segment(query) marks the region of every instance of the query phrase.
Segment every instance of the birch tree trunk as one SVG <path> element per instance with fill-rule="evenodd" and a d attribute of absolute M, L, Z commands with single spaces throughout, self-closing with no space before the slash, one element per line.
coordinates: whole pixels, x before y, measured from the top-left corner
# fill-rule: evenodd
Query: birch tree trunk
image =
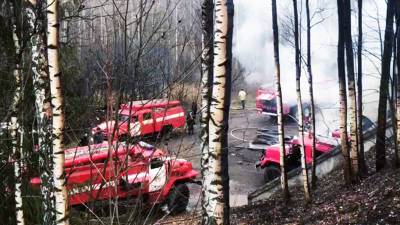
<path fill-rule="evenodd" d="M 397 70 L 396 89 L 397 94 L 396 95 L 396 116 L 397 130 L 396 139 L 397 145 L 395 149 L 395 164 L 397 168 L 400 167 L 400 152 L 398 148 L 400 145 L 400 133 L 398 129 L 399 127 L 400 129 L 400 81 L 399 77 L 400 61 L 400 32 L 400 2 L 396 1 L 396 28 L 397 32 L 396 39 L 397 47 L 396 51 L 397 59 L 396 66 Z"/>
<path fill-rule="evenodd" d="M 226 125 L 227 127 L 227 116 L 225 106 L 230 105 L 225 102 L 227 86 L 231 85 L 227 82 L 229 74 L 228 68 L 229 62 L 229 53 L 227 48 L 229 44 L 227 39 L 229 35 L 228 30 L 229 23 L 228 10 L 228 0 L 216 0 L 215 5 L 214 44 L 214 57 L 213 80 L 212 95 L 210 108 L 209 135 L 209 151 L 207 156 L 208 166 L 208 176 L 204 178 L 205 194 L 204 198 L 206 211 L 203 217 L 203 224 L 229 224 L 229 201 L 226 197 L 225 192 L 230 189 L 224 185 L 229 178 L 228 170 L 223 167 L 223 162 L 226 162 L 227 153 L 228 149 L 224 140 L 227 140 Z"/>
<path fill-rule="evenodd" d="M 51 103 L 53 115 L 52 122 L 52 133 L 53 161 L 54 169 L 53 167 L 54 190 L 55 202 L 56 224 L 59 225 L 69 225 L 68 214 L 68 198 L 66 189 L 64 167 L 64 161 L 65 159 L 63 142 L 64 124 L 63 97 L 62 88 L 60 79 L 61 75 L 60 65 L 59 44 L 59 23 L 58 19 L 59 0 L 47 0 L 47 46 L 48 60 L 50 84 Z"/>
<path fill-rule="evenodd" d="M 380 84 L 379 100 L 378 109 L 378 122 L 376 138 L 376 170 L 378 171 L 384 168 L 386 161 L 386 145 L 385 141 L 386 137 L 385 133 L 386 133 L 387 104 L 388 96 L 388 83 L 390 75 L 390 68 L 393 37 L 393 29 L 394 5 L 394 0 L 389 0 L 387 4 L 386 26 L 385 31 L 384 43 L 384 47 L 382 59 L 382 70 Z"/>
<path fill-rule="evenodd" d="M 276 0 L 272 0 L 272 12 L 273 36 L 274 50 L 275 72 L 275 82 L 277 97 L 277 104 L 278 126 L 278 136 L 280 149 L 281 183 L 283 194 L 284 199 L 287 201 L 289 200 L 290 196 L 288 185 L 286 166 L 286 160 L 285 147 L 284 136 L 283 111 L 282 94 L 280 78 L 280 67 L 279 44 L 279 31 L 277 19 L 278 18 L 277 11 L 277 7 Z"/>
<path fill-rule="evenodd" d="M 362 123 L 363 107 L 363 102 L 362 98 L 363 93 L 362 86 L 362 58 L 363 38 L 362 19 L 362 6 L 363 0 L 358 0 L 358 36 L 357 59 L 358 64 L 357 85 L 357 108 L 358 124 L 357 128 L 358 130 L 358 139 L 359 143 L 358 144 L 359 161 L 359 166 L 360 174 L 367 174 L 367 168 L 365 163 L 364 148 L 363 127 Z"/>
<path fill-rule="evenodd" d="M 355 81 L 354 68 L 353 47 L 351 31 L 351 8 L 349 0 L 344 0 L 344 24 L 343 29 L 345 30 L 344 34 L 344 38 L 346 49 L 346 62 L 347 68 L 348 94 L 349 100 L 350 122 L 350 131 L 351 147 L 350 151 L 351 165 L 351 176 L 353 181 L 357 180 L 359 175 L 358 162 L 358 145 L 357 128 L 356 93 Z"/>
<path fill-rule="evenodd" d="M 311 199 L 309 188 L 308 175 L 307 169 L 305 152 L 304 143 L 304 129 L 303 112 L 301 92 L 301 87 L 300 83 L 301 73 L 300 54 L 299 39 L 298 16 L 297 4 L 297 0 L 293 0 L 294 16 L 294 30 L 295 52 L 296 74 L 296 82 L 297 104 L 298 122 L 299 136 L 301 156 L 301 163 L 302 169 L 303 183 L 305 194 L 306 201 L 309 202 Z"/>
<path fill-rule="evenodd" d="M 14 2 L 10 4 L 10 10 L 13 15 L 11 19 L 12 25 L 12 36 L 14 44 L 15 52 L 15 57 L 13 74 L 15 79 L 15 90 L 11 106 L 11 119 L 10 123 L 11 131 L 11 137 L 13 157 L 14 166 L 15 184 L 15 195 L 14 197 L 16 205 L 16 225 L 25 225 L 24 218 L 22 196 L 22 192 L 21 161 L 22 147 L 18 141 L 20 127 L 18 119 L 18 110 L 22 100 L 22 79 L 21 58 L 22 52 L 20 44 L 20 40 L 18 36 L 17 21 L 17 7 Z"/>
<path fill-rule="evenodd" d="M 310 98 L 311 108 L 312 133 L 313 137 L 312 142 L 312 159 L 311 176 L 312 188 L 316 188 L 317 177 L 316 174 L 316 141 L 315 137 L 316 133 L 315 128 L 315 107 L 313 89 L 313 78 L 312 69 L 311 48 L 311 24 L 310 17 L 309 0 L 306 0 L 306 4 L 307 24 L 307 70 L 309 75 L 308 79 L 309 87 Z"/>
<path fill-rule="evenodd" d="M 201 138 L 202 143 L 201 170 L 203 181 L 204 184 L 206 178 L 209 176 L 208 170 L 209 164 L 208 157 L 208 141 L 209 137 L 208 126 L 210 114 L 210 105 L 212 90 L 213 68 L 213 10 L 214 6 L 213 4 L 213 0 L 203 0 L 202 5 L 202 50 L 201 60 L 202 66 L 201 89 L 201 100 L 202 98 L 201 107 L 201 125 L 202 129 Z M 206 195 L 206 189 L 204 185 L 202 187 L 202 204 L 203 220 L 203 224 L 206 224 L 207 220 L 206 205 L 208 201 L 205 201 Z"/>
<path fill-rule="evenodd" d="M 43 225 L 54 224 L 53 189 L 52 168 L 52 152 L 50 147 L 51 137 L 49 119 L 50 115 L 46 114 L 49 110 L 50 105 L 46 96 L 49 91 L 47 66 L 45 39 L 45 20 L 41 1 L 29 0 L 26 4 L 27 6 L 25 10 L 31 39 L 30 40 L 32 48 L 32 76 L 35 99 L 35 107 L 36 129 L 38 134 L 39 158 L 41 172 L 40 174 L 42 183 L 41 188 L 43 203 L 43 207 L 44 215 L 42 223 Z"/>
<path fill-rule="evenodd" d="M 348 140 L 347 125 L 347 96 L 346 85 L 345 62 L 345 44 L 344 39 L 343 16 L 343 0 L 337 0 L 338 20 L 338 48 L 337 52 L 338 76 L 339 85 L 340 107 L 340 142 L 343 158 L 343 167 L 344 177 L 346 184 L 350 184 L 351 174 L 351 165 L 350 160 Z"/>

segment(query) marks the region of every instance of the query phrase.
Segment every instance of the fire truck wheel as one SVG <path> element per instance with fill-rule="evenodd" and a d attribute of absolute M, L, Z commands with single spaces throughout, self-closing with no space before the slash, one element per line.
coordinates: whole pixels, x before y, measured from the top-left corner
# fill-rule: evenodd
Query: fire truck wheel
<path fill-rule="evenodd" d="M 264 174 L 264 180 L 266 183 L 271 181 L 280 176 L 281 172 L 279 167 L 275 165 L 267 165 L 269 166 L 265 167 Z"/>
<path fill-rule="evenodd" d="M 190 192 L 188 186 L 185 184 L 177 184 L 171 189 L 168 197 L 167 202 L 168 209 L 171 215 L 176 215 L 185 211 L 187 207 L 189 200 Z"/>

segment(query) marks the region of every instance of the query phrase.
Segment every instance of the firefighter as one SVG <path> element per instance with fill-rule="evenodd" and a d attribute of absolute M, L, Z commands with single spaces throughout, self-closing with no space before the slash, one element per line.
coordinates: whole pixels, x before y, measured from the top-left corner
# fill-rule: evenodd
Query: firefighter
<path fill-rule="evenodd" d="M 197 112 L 197 103 L 194 101 L 193 100 L 191 108 L 192 109 L 194 124 L 195 124 Z"/>
<path fill-rule="evenodd" d="M 238 96 L 238 97 L 241 102 L 243 111 L 245 109 L 246 95 L 247 95 L 243 88 L 239 91 Z"/>
<path fill-rule="evenodd" d="M 85 132 L 83 136 L 81 137 L 80 141 L 79 146 L 87 146 L 89 143 L 89 138 L 87 133 Z"/>
<path fill-rule="evenodd" d="M 194 122 L 193 112 L 189 112 L 187 115 L 187 122 L 188 134 L 191 135 L 193 134 L 194 130 L 194 124 L 195 120 Z"/>
<path fill-rule="evenodd" d="M 94 144 L 99 144 L 103 142 L 103 136 L 100 128 L 98 126 L 96 130 L 96 131 L 93 137 Z"/>

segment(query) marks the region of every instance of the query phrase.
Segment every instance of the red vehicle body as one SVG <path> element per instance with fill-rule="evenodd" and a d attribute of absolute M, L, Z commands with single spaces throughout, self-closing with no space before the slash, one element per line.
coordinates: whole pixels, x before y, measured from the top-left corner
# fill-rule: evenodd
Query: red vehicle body
<path fill-rule="evenodd" d="M 277 96 L 276 91 L 269 89 L 264 89 L 260 88 L 257 90 L 256 97 L 256 108 L 258 113 L 261 114 L 265 114 L 271 116 L 277 116 Z M 283 112 L 282 112 L 284 116 L 289 116 L 293 118 L 296 118 L 297 108 L 297 104 L 291 104 L 283 103 Z M 310 112 L 311 114 L 310 105 L 307 103 L 303 103 L 304 119 L 304 123 L 308 123 L 310 119 Z"/>
<path fill-rule="evenodd" d="M 261 114 L 265 114 L 275 116 L 277 115 L 277 111 L 276 92 L 272 90 L 266 89 L 258 89 L 256 95 L 256 106 L 257 112 Z M 287 104 L 283 104 L 283 114 L 287 116 L 290 112 L 290 108 Z"/>
<path fill-rule="evenodd" d="M 166 203 L 171 213 L 178 213 L 184 211 L 188 203 L 189 191 L 186 182 L 193 182 L 199 172 L 192 169 L 192 164 L 183 159 L 179 159 L 169 156 L 163 151 L 143 142 L 139 142 L 139 144 L 127 146 L 121 143 L 117 149 L 105 143 L 95 145 L 73 148 L 65 150 L 65 169 L 70 206 L 85 204 L 94 200 L 99 201 L 118 197 L 119 199 L 130 198 L 143 197 L 147 204 L 153 204 Z M 39 186 L 41 182 L 39 177 L 31 179 L 31 184 L 35 186 Z M 108 162 L 109 157 L 115 159 Z M 117 173 L 114 171 L 121 171 Z"/>
<path fill-rule="evenodd" d="M 160 99 L 151 100 L 135 101 L 121 105 L 119 111 L 119 119 L 117 127 L 114 121 L 103 122 L 92 129 L 92 134 L 95 135 L 99 131 L 105 140 L 110 135 L 114 134 L 113 140 L 123 137 L 135 137 L 148 135 L 156 133 L 161 133 L 161 134 L 169 132 L 177 128 L 184 127 L 186 122 L 185 112 L 179 101 L 172 101 Z"/>
<path fill-rule="evenodd" d="M 280 150 L 279 143 L 266 147 L 266 148 L 260 160 L 255 167 L 259 167 L 265 170 L 264 174 L 264 178 L 266 182 L 270 181 L 274 179 L 280 175 Z M 288 169 L 290 170 L 300 166 L 301 164 L 300 158 L 301 154 L 299 145 L 299 141 L 297 137 L 285 142 L 285 150 Z M 335 143 L 330 140 L 321 140 L 324 138 L 316 138 L 316 157 L 324 153 L 329 152 L 335 148 Z M 312 163 L 312 141 L 315 136 L 311 134 L 306 132 L 304 134 L 304 145 L 305 149 L 306 163 Z"/>

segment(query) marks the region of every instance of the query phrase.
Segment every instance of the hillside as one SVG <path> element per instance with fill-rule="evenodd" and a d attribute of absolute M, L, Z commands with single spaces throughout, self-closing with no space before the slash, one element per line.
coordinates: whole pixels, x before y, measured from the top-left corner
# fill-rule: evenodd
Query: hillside
<path fill-rule="evenodd" d="M 371 174 L 352 187 L 346 187 L 344 184 L 342 170 L 339 169 L 332 172 L 327 176 L 319 180 L 317 189 L 312 192 L 313 196 L 313 201 L 308 205 L 304 204 L 303 190 L 300 186 L 290 190 L 292 195 L 289 203 L 285 204 L 279 193 L 273 196 L 265 202 L 259 202 L 255 204 L 231 209 L 231 224 L 249 224 L 253 225 L 258 224 L 311 224 L 309 225 L 320 224 L 400 224 L 400 169 L 395 169 L 389 164 L 388 168 L 378 173 Z M 170 218 L 164 221 L 160 224 L 188 224 L 188 220 L 192 224 L 198 222 L 199 216 L 190 215 L 185 218 Z M 374 160 L 372 155 L 375 153 L 372 149 L 367 155 L 370 171 L 374 170 L 372 163 Z"/>

